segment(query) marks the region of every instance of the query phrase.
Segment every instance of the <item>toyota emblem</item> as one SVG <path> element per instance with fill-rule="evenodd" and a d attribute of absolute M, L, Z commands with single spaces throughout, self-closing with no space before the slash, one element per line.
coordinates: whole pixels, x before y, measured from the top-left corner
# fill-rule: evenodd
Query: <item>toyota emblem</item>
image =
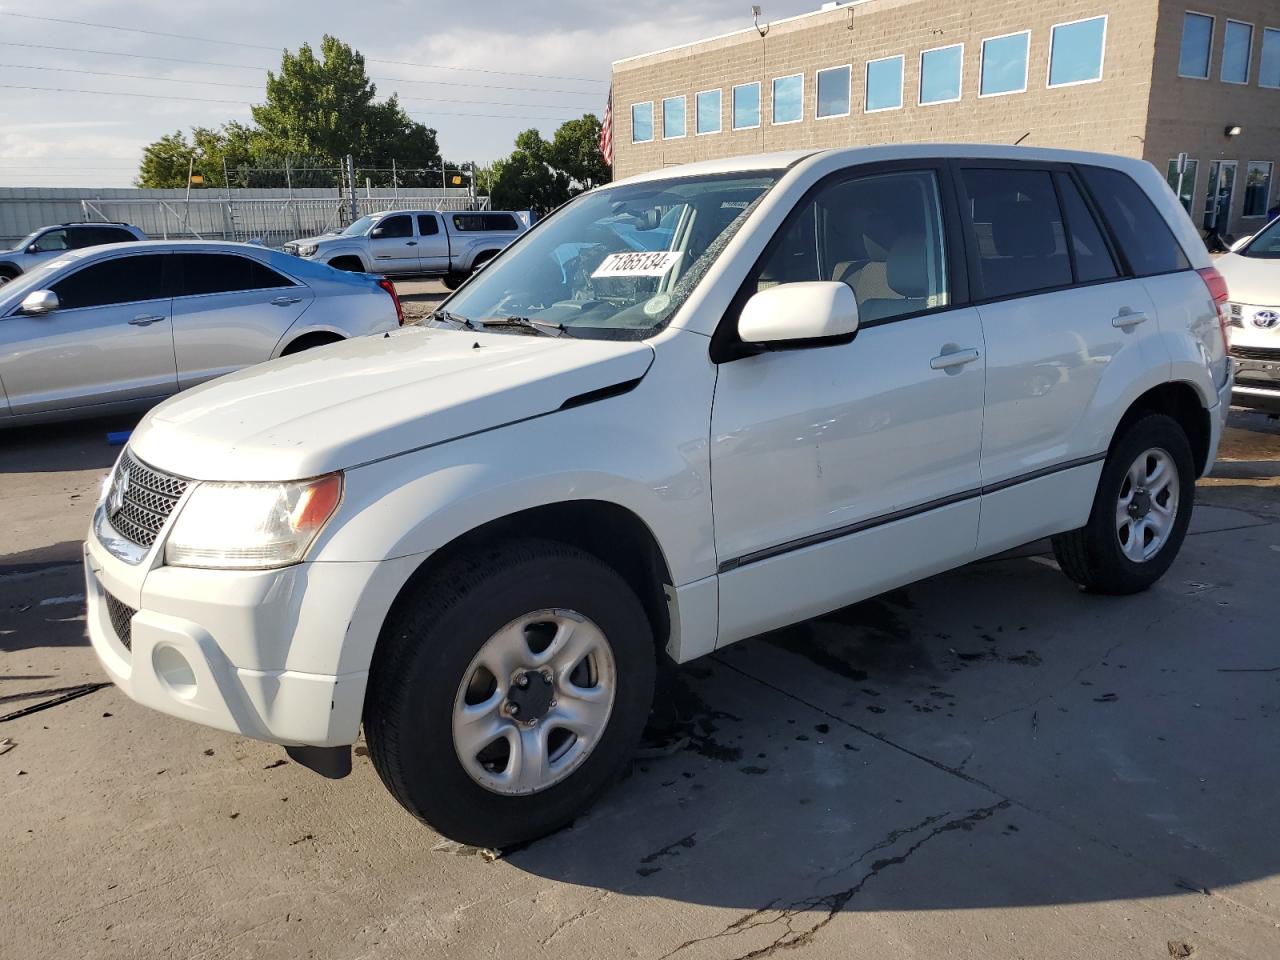
<path fill-rule="evenodd" d="M 1269 329 L 1277 326 L 1280 321 L 1280 311 L 1267 309 L 1255 312 L 1252 319 L 1253 324 L 1257 327 L 1265 329 Z"/>

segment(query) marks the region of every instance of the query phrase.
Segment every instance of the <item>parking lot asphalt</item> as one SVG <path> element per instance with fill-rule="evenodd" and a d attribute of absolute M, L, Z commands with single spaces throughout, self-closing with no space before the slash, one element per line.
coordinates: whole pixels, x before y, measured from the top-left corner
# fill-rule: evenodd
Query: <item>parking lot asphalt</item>
<path fill-rule="evenodd" d="M 361 746 L 351 778 L 331 783 L 286 760 L 281 750 L 139 709 L 112 686 L 11 719 L 102 677 L 85 637 L 79 546 L 102 477 L 119 450 L 104 443 L 110 422 L 0 434 L 0 874 L 0 957 L 169 958 L 437 957 L 738 958 L 784 955 L 854 958 L 1280 957 L 1280 770 L 1277 766 L 1280 670 L 1275 581 L 1280 565 L 1280 423 L 1235 411 L 1214 476 L 1200 483 L 1192 532 L 1171 572 L 1149 593 L 1124 599 L 1082 595 L 1062 577 L 1042 543 L 735 646 L 681 668 L 672 689 L 679 736 L 653 744 L 620 783 L 571 828 L 496 859 L 443 840 L 403 812 L 382 788 Z"/>

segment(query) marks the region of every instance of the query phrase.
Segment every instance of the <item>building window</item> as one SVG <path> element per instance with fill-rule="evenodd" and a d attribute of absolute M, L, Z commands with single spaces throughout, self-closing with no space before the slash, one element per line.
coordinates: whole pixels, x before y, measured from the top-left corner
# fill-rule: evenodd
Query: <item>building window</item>
<path fill-rule="evenodd" d="M 851 66 L 847 65 L 817 71 L 816 81 L 816 117 L 820 119 L 825 118 L 848 116 L 850 111 Z"/>
<path fill-rule="evenodd" d="M 1244 189 L 1244 198 L 1243 217 L 1265 217 L 1268 210 L 1272 169 L 1272 162 L 1249 161 L 1247 168 L 1247 173 Z"/>
<path fill-rule="evenodd" d="M 957 102 L 961 97 L 961 86 L 963 51 L 962 43 L 928 50 L 921 52 L 919 99 L 921 105 Z"/>
<path fill-rule="evenodd" d="M 699 92 L 696 96 L 696 133 L 700 135 L 720 133 L 722 128 L 722 95 L 720 89 Z"/>
<path fill-rule="evenodd" d="M 1214 17 L 1196 13 L 1185 13 L 1179 65 L 1179 76 L 1188 78 L 1207 79 L 1209 75 L 1210 56 L 1214 26 Z"/>
<path fill-rule="evenodd" d="M 1030 31 L 986 39 L 982 43 L 980 71 L 980 96 L 987 97 L 1025 92 L 1027 85 L 1028 56 Z"/>
<path fill-rule="evenodd" d="M 798 122 L 803 119 L 803 73 L 774 79 L 772 86 L 772 122 L 776 125 Z"/>
<path fill-rule="evenodd" d="M 684 96 L 665 98 L 662 102 L 663 139 L 676 139 L 684 137 L 686 132 L 686 101 Z"/>
<path fill-rule="evenodd" d="M 1259 86 L 1276 89 L 1280 89 L 1280 29 L 1272 28 L 1264 28 L 1259 77 Z"/>
<path fill-rule="evenodd" d="M 1187 159 L 1182 175 L 1181 184 L 1179 182 L 1178 159 L 1171 159 L 1167 167 L 1167 180 L 1187 212 L 1191 213 L 1198 169 L 1198 161 L 1194 159 Z"/>
<path fill-rule="evenodd" d="M 1251 24 L 1228 19 L 1226 23 L 1220 78 L 1223 82 L 1238 84 L 1247 84 L 1249 79 L 1253 28 Z"/>
<path fill-rule="evenodd" d="M 900 108 L 902 104 L 903 69 L 904 57 L 900 55 L 892 57 L 869 61 L 866 65 L 865 111 L 869 113 Z"/>
<path fill-rule="evenodd" d="M 653 102 L 648 102 L 634 104 L 631 109 L 632 131 L 632 143 L 648 142 L 654 140 L 653 113 Z"/>
<path fill-rule="evenodd" d="M 1053 26 L 1051 34 L 1048 82 L 1049 87 L 1074 85 L 1098 81 L 1102 79 L 1107 16 L 1102 16 Z"/>
<path fill-rule="evenodd" d="M 759 82 L 733 86 L 732 91 L 732 125 L 734 130 L 749 129 L 760 126 L 760 102 L 761 86 Z"/>

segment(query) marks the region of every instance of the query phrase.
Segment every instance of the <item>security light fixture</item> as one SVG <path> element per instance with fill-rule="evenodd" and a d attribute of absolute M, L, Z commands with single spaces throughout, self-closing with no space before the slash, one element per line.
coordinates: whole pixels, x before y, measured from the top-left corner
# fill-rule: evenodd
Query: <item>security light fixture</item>
<path fill-rule="evenodd" d="M 1224 135 L 1227 137 L 1234 137 L 1240 135 L 1242 132 L 1242 127 L 1239 125 L 1227 125 L 1224 131 Z"/>
<path fill-rule="evenodd" d="M 765 37 L 769 30 L 769 24 L 761 25 L 759 19 L 762 14 L 762 9 L 760 5 L 751 5 L 751 11 L 754 25 L 761 37 Z"/>

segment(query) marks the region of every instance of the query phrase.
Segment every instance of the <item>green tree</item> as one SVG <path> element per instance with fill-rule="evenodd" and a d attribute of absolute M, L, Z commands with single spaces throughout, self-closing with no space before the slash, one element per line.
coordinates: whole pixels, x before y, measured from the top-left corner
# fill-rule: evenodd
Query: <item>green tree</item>
<path fill-rule="evenodd" d="M 185 186 L 193 152 L 193 148 L 181 130 L 164 136 L 147 146 L 144 150 L 138 176 L 135 181 L 136 186 L 147 188 L 172 188 Z"/>
<path fill-rule="evenodd" d="M 575 193 L 611 182 L 611 169 L 604 161 L 599 148 L 602 122 L 593 114 L 585 114 L 582 118 L 565 122 L 555 131 L 550 148 L 550 161 L 553 166 L 567 175 L 578 188 Z"/>
<path fill-rule="evenodd" d="M 536 129 L 530 128 L 520 133 L 515 140 L 515 149 L 509 157 L 495 165 L 491 194 L 493 207 L 501 209 L 532 209 L 543 215 L 572 197 L 570 177 L 551 165 L 552 145 L 542 138 Z"/>

